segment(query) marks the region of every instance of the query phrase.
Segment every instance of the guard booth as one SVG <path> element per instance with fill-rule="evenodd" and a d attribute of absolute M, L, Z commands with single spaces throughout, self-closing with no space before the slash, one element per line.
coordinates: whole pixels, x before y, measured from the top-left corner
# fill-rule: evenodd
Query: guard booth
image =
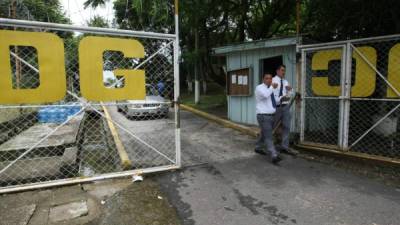
<path fill-rule="evenodd" d="M 237 44 L 214 48 L 213 52 L 215 56 L 226 56 L 227 82 L 227 86 L 228 118 L 235 122 L 251 125 L 257 125 L 255 106 L 255 100 L 254 91 L 256 86 L 262 82 L 262 75 L 267 72 L 275 75 L 275 70 L 278 65 L 283 64 L 286 66 L 286 78 L 292 86 L 294 91 L 297 91 L 298 84 L 297 75 L 296 45 L 297 41 L 297 37 L 287 37 L 283 38 L 276 38 L 264 40 L 248 42 Z M 292 132 L 296 131 L 295 120 L 296 122 L 295 106 L 292 106 Z"/>

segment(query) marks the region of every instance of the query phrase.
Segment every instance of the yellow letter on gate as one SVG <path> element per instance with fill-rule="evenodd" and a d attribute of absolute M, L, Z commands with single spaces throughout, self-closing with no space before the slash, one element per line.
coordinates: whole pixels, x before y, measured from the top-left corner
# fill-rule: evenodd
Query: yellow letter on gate
<path fill-rule="evenodd" d="M 64 60 L 63 42 L 57 35 L 49 33 L 15 31 L 5 30 L 0 30 L 0 104 L 21 104 L 54 102 L 60 100 L 65 96 L 66 90 L 66 84 Z M 12 80 L 12 72 L 10 58 L 10 46 L 29 46 L 34 47 L 37 51 L 37 55 L 39 68 L 39 85 L 37 88 L 29 89 L 13 89 Z"/>
<path fill-rule="evenodd" d="M 388 81 L 399 93 L 400 91 L 400 44 L 395 44 L 391 49 L 389 53 L 388 74 Z M 394 90 L 389 86 L 387 88 L 387 97 L 390 98 L 399 98 L 400 96 L 398 96 Z"/>
<path fill-rule="evenodd" d="M 376 80 L 376 76 L 375 71 L 359 56 L 360 55 L 353 50 L 353 58 L 356 62 L 355 75 L 355 80 L 354 84 L 351 88 L 351 97 L 367 97 L 373 94 L 375 90 Z M 312 71 L 323 70 L 327 71 L 329 62 L 333 60 L 341 60 L 342 56 L 342 50 L 323 50 L 314 54 L 312 58 Z M 312 89 L 314 94 L 320 96 L 339 96 L 341 90 L 340 86 L 333 86 L 329 85 L 328 80 L 328 76 L 321 77 L 313 76 L 312 79 Z M 377 58 L 376 50 L 371 47 L 357 47 L 357 49 L 375 68 L 376 64 Z"/>
<path fill-rule="evenodd" d="M 323 50 L 314 54 L 312 58 L 312 70 L 314 71 L 319 70 L 323 70 L 327 71 L 328 69 L 329 62 L 333 60 L 341 60 L 342 52 L 342 50 Z M 340 90 L 341 90 L 340 86 L 333 86 L 329 85 L 328 78 L 328 76 L 320 77 L 313 76 L 312 79 L 312 90 L 315 95 L 322 96 L 339 96 L 340 94 Z"/>
<path fill-rule="evenodd" d="M 132 58 L 144 58 L 144 48 L 141 43 L 135 40 L 117 38 L 99 37 L 90 36 L 82 39 L 79 46 L 80 83 L 82 95 L 88 100 L 97 101 L 108 101 L 134 99 L 145 99 L 145 81 L 144 70 L 136 70 L 120 69 L 114 70 L 115 76 L 124 76 L 125 80 L 125 86 L 122 88 L 106 88 L 103 82 L 103 53 L 106 51 L 119 51 L 123 53 L 125 57 Z"/>
<path fill-rule="evenodd" d="M 368 97 L 374 93 L 376 86 L 376 74 L 372 67 L 368 65 L 366 61 L 356 52 L 353 49 L 353 58 L 356 62 L 355 82 L 351 89 L 351 97 Z M 367 47 L 357 47 L 357 50 L 371 63 L 373 67 L 376 67 L 377 58 L 377 54 L 375 49 L 372 47 L 365 46 Z"/>

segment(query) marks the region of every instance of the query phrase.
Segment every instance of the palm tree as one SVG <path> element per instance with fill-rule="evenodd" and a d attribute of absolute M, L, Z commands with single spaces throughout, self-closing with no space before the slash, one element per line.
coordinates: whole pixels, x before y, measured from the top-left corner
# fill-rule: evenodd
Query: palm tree
<path fill-rule="evenodd" d="M 86 0 L 84 3 L 84 7 L 85 9 L 90 6 L 90 7 L 94 8 L 98 8 L 96 7 L 103 5 L 110 0 Z"/>

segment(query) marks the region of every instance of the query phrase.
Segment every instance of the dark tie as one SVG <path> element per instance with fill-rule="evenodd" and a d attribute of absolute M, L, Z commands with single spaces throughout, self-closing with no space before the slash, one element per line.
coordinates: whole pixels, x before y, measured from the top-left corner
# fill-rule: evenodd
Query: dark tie
<path fill-rule="evenodd" d="M 280 82 L 280 86 L 279 97 L 283 96 L 283 79 L 281 79 Z"/>
<path fill-rule="evenodd" d="M 276 108 L 276 103 L 274 95 L 274 93 L 271 94 L 271 99 L 273 108 Z M 270 87 L 269 85 L 268 88 Z"/>
<path fill-rule="evenodd" d="M 276 103 L 275 98 L 273 92 L 271 95 L 272 104 L 273 108 L 276 108 Z"/>

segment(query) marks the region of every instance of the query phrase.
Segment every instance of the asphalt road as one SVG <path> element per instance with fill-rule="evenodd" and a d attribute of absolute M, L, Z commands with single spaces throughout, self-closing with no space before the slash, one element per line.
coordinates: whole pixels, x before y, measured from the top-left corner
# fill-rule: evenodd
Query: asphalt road
<path fill-rule="evenodd" d="M 175 161 L 176 154 L 175 149 L 175 126 L 173 113 L 171 111 L 168 118 L 158 119 L 129 119 L 123 114 L 117 111 L 117 106 L 108 106 L 107 108 L 118 132 L 120 138 L 131 161 L 132 161 L 135 168 L 145 168 L 159 166 L 172 165 Z"/>
<path fill-rule="evenodd" d="M 194 224 L 203 225 L 254 225 L 277 224 L 331 225 L 400 225 L 400 189 L 395 187 L 383 185 L 377 181 L 356 175 L 339 168 L 299 158 L 286 157 L 279 167 L 272 165 L 267 157 L 253 154 L 254 139 L 234 131 L 209 122 L 190 113 L 182 111 L 182 158 L 184 167 L 181 171 L 167 172 L 150 177 L 159 183 L 162 192 L 167 196 L 169 201 L 176 209 L 183 224 L 188 225 Z M 136 121 L 129 121 L 122 117 L 117 117 L 125 125 L 132 128 L 137 136 L 151 141 L 168 155 L 172 157 L 173 152 L 168 152 L 168 146 L 163 146 L 161 140 L 166 140 L 173 135 L 171 124 L 172 120 Z M 139 153 L 131 153 L 137 157 Z"/>
<path fill-rule="evenodd" d="M 173 173 L 165 173 L 156 177 L 163 191 L 169 197 L 169 201 L 177 208 L 178 214 L 185 224 L 212 225 L 254 225 L 277 224 L 330 225 L 400 225 L 400 189 L 383 185 L 374 180 L 355 175 L 335 167 L 303 159 L 286 156 L 280 167 L 275 166 L 270 163 L 268 158 L 253 153 L 254 139 L 240 134 L 232 130 L 227 129 L 186 112 L 182 112 L 182 146 L 183 162 L 186 167 L 181 171 Z"/>

